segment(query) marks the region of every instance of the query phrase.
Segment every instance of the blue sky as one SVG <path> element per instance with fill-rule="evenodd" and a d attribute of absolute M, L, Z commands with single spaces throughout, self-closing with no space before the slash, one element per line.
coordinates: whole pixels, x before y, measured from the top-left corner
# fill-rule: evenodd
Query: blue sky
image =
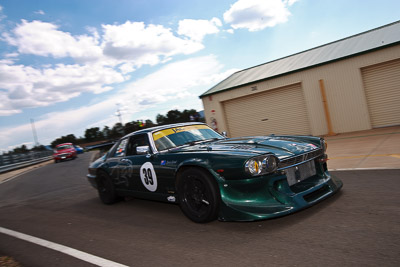
<path fill-rule="evenodd" d="M 172 109 L 204 109 L 198 96 L 234 72 L 299 52 L 399 20 L 400 1 L 312 0 L 196 0 L 192 1 L 184 0 L 39 0 L 0 0 L 0 153 L 25 144 L 30 147 L 34 143 L 30 121 L 34 120 L 39 142 L 45 145 L 63 135 L 74 134 L 78 137 L 83 136 L 86 128 L 111 126 L 118 122 L 117 109 L 121 110 L 123 123 L 141 119 L 150 119 L 154 121 L 157 114 L 163 114 Z"/>

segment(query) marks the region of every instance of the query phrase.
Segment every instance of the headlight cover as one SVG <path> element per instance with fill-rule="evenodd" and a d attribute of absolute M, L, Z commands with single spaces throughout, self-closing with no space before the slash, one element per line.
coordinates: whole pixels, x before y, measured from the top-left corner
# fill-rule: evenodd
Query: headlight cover
<path fill-rule="evenodd" d="M 252 176 L 255 176 L 262 175 L 270 173 L 275 172 L 278 166 L 278 158 L 272 155 L 262 155 L 264 156 L 260 156 L 252 158 L 246 161 L 245 166 L 245 171 Z"/>

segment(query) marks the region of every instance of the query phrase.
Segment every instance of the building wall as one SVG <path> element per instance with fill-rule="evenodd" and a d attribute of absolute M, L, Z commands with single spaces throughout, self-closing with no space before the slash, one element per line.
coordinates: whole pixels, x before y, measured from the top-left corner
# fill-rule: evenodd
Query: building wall
<path fill-rule="evenodd" d="M 209 96 L 202 97 L 207 124 L 211 125 L 212 119 L 217 122 L 218 131 L 227 131 L 226 115 L 223 106 L 223 102 L 229 100 L 238 98 L 249 95 L 254 94 L 289 85 L 300 83 L 302 88 L 307 108 L 310 132 L 313 135 L 324 135 L 328 133 L 322 99 L 319 86 L 319 80 L 323 79 L 324 81 L 328 104 L 334 132 L 340 133 L 371 129 L 372 127 L 362 76 L 361 69 L 376 64 L 400 58 L 400 45 L 394 46 L 334 62 L 320 66 L 255 83 L 230 90 L 225 91 Z"/>

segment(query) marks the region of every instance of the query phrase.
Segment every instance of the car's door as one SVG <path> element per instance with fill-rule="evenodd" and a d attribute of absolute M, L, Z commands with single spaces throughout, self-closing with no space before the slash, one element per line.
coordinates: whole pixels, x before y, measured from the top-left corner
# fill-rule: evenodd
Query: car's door
<path fill-rule="evenodd" d="M 130 163 L 132 167 L 130 176 L 129 189 L 135 192 L 136 195 L 165 201 L 167 199 L 166 195 L 171 194 L 171 190 L 174 190 L 173 173 L 171 170 L 171 177 L 166 177 L 165 167 L 165 161 L 161 155 L 153 151 L 150 144 L 148 134 L 132 135 L 128 141 L 125 161 Z"/>
<path fill-rule="evenodd" d="M 120 140 L 117 144 L 110 152 L 110 154 L 107 160 L 108 167 L 109 169 L 109 173 L 115 186 L 117 190 L 124 190 L 128 189 L 129 183 L 129 176 L 126 171 L 129 165 L 126 159 L 126 149 L 128 141 L 128 137 Z"/>
<path fill-rule="evenodd" d="M 121 140 L 114 151 L 112 155 L 108 160 L 112 176 L 117 189 L 121 193 L 128 190 L 127 195 L 134 193 L 135 196 L 165 201 L 175 201 L 167 198 L 175 193 L 175 187 L 173 175 L 177 161 L 171 159 L 162 153 L 154 153 L 149 142 L 149 138 L 147 134 L 137 134 Z"/>
<path fill-rule="evenodd" d="M 129 164 L 131 167 L 126 171 L 129 171 L 129 190 L 137 192 L 155 192 L 157 189 L 157 178 L 154 170 L 152 157 L 147 134 L 137 134 L 139 135 L 134 135 L 129 138 L 127 146 L 126 157 L 124 158 L 125 164 Z"/>
<path fill-rule="evenodd" d="M 140 134 L 139 135 L 135 135 L 123 139 L 117 144 L 116 148 L 112 153 L 108 160 L 110 172 L 117 190 L 120 192 L 127 191 L 144 192 L 146 188 L 151 192 L 157 187 L 156 178 L 153 178 L 153 173 L 146 168 L 146 179 L 144 185 L 141 181 L 140 176 L 140 172 L 142 165 L 149 161 L 148 157 L 149 153 L 137 153 L 137 147 L 145 147 L 149 148 L 148 143 L 148 139 L 146 134 Z M 146 164 L 145 167 L 149 165 L 150 164 Z"/>

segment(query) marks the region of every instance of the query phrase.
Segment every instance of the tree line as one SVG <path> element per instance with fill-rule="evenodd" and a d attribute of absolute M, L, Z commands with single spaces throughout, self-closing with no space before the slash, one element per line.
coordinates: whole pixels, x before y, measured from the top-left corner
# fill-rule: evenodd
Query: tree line
<path fill-rule="evenodd" d="M 184 122 L 195 121 L 200 121 L 204 122 L 204 120 L 195 109 L 186 110 L 180 111 L 175 109 L 168 111 L 166 115 L 157 114 L 156 119 L 156 123 L 150 120 L 141 120 L 133 121 L 123 124 L 119 122 L 112 127 L 105 126 L 101 129 L 98 127 L 93 127 L 85 130 L 84 137 L 77 138 L 72 134 L 58 138 L 51 143 L 51 147 L 55 147 L 57 144 L 69 142 L 76 144 L 89 143 L 99 141 L 115 140 L 120 138 L 125 135 L 135 131 L 152 127 L 159 125 L 163 125 L 167 124 Z"/>
<path fill-rule="evenodd" d="M 79 145 L 95 142 L 116 140 L 129 133 L 142 129 L 144 129 L 160 125 L 185 122 L 196 121 L 204 122 L 204 120 L 195 109 L 186 110 L 180 111 L 176 109 L 168 111 L 165 115 L 158 114 L 156 117 L 156 122 L 149 120 L 138 120 L 129 122 L 125 124 L 118 122 L 113 127 L 105 126 L 101 129 L 100 127 L 93 127 L 85 130 L 84 136 L 79 138 L 72 134 L 67 134 L 69 135 L 59 137 L 51 142 L 51 147 L 54 148 L 57 144 L 66 143 L 71 143 Z M 29 150 L 25 145 L 20 146 L 5 154 L 13 154 L 26 153 L 30 151 L 35 151 L 46 150 L 46 146 L 39 145 Z"/>

